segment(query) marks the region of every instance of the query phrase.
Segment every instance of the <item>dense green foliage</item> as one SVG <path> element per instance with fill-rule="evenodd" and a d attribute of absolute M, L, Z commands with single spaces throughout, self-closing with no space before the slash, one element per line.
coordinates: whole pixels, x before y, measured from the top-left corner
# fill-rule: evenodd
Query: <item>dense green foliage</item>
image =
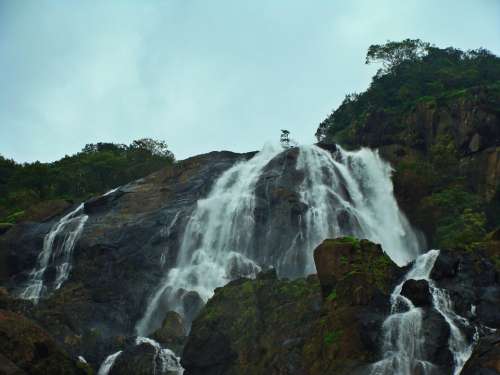
<path fill-rule="evenodd" d="M 500 58 L 483 48 L 465 52 L 451 47 L 442 49 L 417 40 L 406 40 L 399 42 L 389 42 L 383 45 L 373 45 L 369 48 L 365 63 L 382 62 L 383 66 L 373 78 L 369 88 L 364 92 L 359 94 L 355 93 L 347 95 L 341 105 L 326 119 L 321 123 L 316 134 L 319 140 L 335 140 L 341 143 L 352 143 L 349 134 L 349 127 L 356 121 L 361 121 L 375 109 L 378 111 L 383 110 L 387 116 L 397 115 L 407 110 L 418 101 L 431 101 L 437 98 L 444 98 L 466 94 L 468 88 L 484 85 L 492 85 L 495 89 L 500 91 Z"/>
<path fill-rule="evenodd" d="M 469 126 L 466 131 L 470 133 L 472 128 L 483 132 L 483 147 L 499 146 L 494 129 L 499 125 L 491 120 L 489 125 L 484 125 L 487 118 L 500 118 L 500 58 L 482 48 L 465 52 L 454 48 L 439 48 L 417 39 L 408 39 L 401 41 L 369 46 L 365 63 L 381 63 L 382 67 L 373 78 L 369 87 L 364 93 L 347 95 L 342 104 L 326 119 L 321 123 L 316 134 L 320 141 L 339 143 L 345 147 L 354 148 L 362 146 L 379 147 L 392 147 L 400 152 L 388 157 L 395 168 L 394 180 L 396 193 L 405 210 L 417 225 L 424 230 L 433 247 L 472 249 L 484 238 L 485 233 L 500 225 L 500 192 L 486 195 L 481 189 L 476 175 L 465 172 L 462 159 L 473 153 L 464 142 L 465 126 Z M 459 121 L 473 125 L 465 125 L 459 130 Z M 484 115 L 476 115 L 478 108 Z"/>
<path fill-rule="evenodd" d="M 52 163 L 44 163 L 38 162 L 19 164 L 0 155 L 0 221 L 7 221 L 14 222 L 22 217 L 23 210 L 39 202 L 55 199 L 82 200 L 144 176 L 174 162 L 174 155 L 169 151 L 165 142 L 148 139 L 140 139 L 133 142 L 129 145 L 109 143 L 88 144 L 77 154 L 65 157 Z"/>

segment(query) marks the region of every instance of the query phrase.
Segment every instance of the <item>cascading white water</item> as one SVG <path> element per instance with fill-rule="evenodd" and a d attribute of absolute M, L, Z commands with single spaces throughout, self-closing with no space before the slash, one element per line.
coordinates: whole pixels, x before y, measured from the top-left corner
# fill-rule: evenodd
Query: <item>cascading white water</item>
<path fill-rule="evenodd" d="M 254 188 L 263 169 L 271 159 L 282 150 L 269 145 L 248 161 L 238 163 L 220 176 L 208 197 L 197 202 L 197 206 L 186 227 L 179 253 L 179 259 L 176 267 L 171 269 L 150 302 L 143 317 L 135 327 L 139 335 L 146 335 L 157 322 L 152 321 L 154 313 L 165 294 L 171 308 L 183 314 L 183 306 L 179 303 L 180 293 L 187 291 L 196 291 L 205 302 L 211 296 L 215 288 L 224 284 L 231 280 L 231 267 L 247 268 L 247 276 L 254 276 L 261 268 L 245 255 L 252 238 L 254 222 L 253 215 L 255 200 Z"/>
<path fill-rule="evenodd" d="M 155 314 L 161 304 L 184 315 L 184 308 L 180 300 L 188 291 L 194 291 L 205 301 L 212 296 L 214 289 L 239 276 L 254 277 L 262 267 L 274 266 L 281 276 L 302 276 L 314 272 L 313 249 L 325 238 L 343 235 L 354 235 L 381 243 L 391 258 L 399 264 L 404 264 L 417 257 L 419 246 L 418 238 L 399 209 L 392 193 L 391 168 L 373 151 L 365 149 L 355 152 L 347 152 L 339 148 L 336 156 L 316 146 L 300 146 L 296 168 L 304 174 L 302 185 L 298 187 L 301 200 L 307 207 L 299 232 L 289 234 L 294 240 L 288 250 L 261 260 L 253 247 L 255 222 L 255 187 L 266 165 L 283 150 L 268 145 L 250 160 L 238 163 L 220 176 L 207 198 L 200 200 L 185 229 L 176 267 L 171 269 L 153 296 L 142 319 L 136 325 L 137 334 L 146 335 L 161 323 L 161 314 Z M 340 221 L 342 214 L 347 216 L 348 225 Z M 272 228 L 289 233 L 291 228 Z M 270 242 L 268 249 L 275 246 Z"/>
<path fill-rule="evenodd" d="M 404 283 L 408 280 L 427 280 L 432 297 L 433 308 L 440 313 L 450 327 L 449 347 L 454 359 L 453 375 L 458 375 L 472 352 L 472 343 L 469 343 L 456 324 L 458 320 L 464 325 L 468 325 L 467 320 L 453 312 L 451 300 L 445 291 L 438 288 L 430 277 L 431 272 L 439 254 L 439 250 L 432 250 L 418 257 L 412 267 L 402 280 L 395 288 L 391 296 L 391 313 L 383 325 L 383 359 L 372 365 L 371 375 L 411 375 L 415 374 L 430 375 L 436 367 L 424 357 L 425 339 L 422 332 L 422 322 L 423 312 L 421 308 L 414 306 L 412 302 L 401 294 Z"/>
<path fill-rule="evenodd" d="M 470 325 L 468 320 L 454 312 L 452 302 L 446 291 L 438 288 L 432 280 L 429 280 L 429 284 L 433 299 L 433 306 L 444 318 L 450 327 L 449 348 L 453 356 L 454 362 L 453 375 L 459 375 L 465 364 L 470 357 L 472 353 L 475 341 L 469 342 L 457 325 L 456 322 L 460 322 L 462 326 L 468 326 Z"/>
<path fill-rule="evenodd" d="M 98 370 L 97 375 L 108 375 L 117 358 L 121 355 L 122 351 L 121 350 L 112 354 L 107 357 L 106 358 L 101 365 Z"/>
<path fill-rule="evenodd" d="M 315 272 L 311 251 L 326 238 L 344 235 L 352 235 L 359 238 L 365 238 L 380 244 L 394 262 L 401 266 L 413 260 L 419 253 L 421 244 L 416 234 L 399 208 L 393 194 L 393 187 L 391 179 L 392 168 L 378 156 L 378 152 L 367 149 L 351 152 L 345 151 L 339 147 L 335 158 L 331 153 L 316 146 L 301 146 L 296 168 L 305 172 L 305 178 L 300 189 L 301 200 L 308 208 L 303 221 L 302 234 L 304 241 L 295 241 L 296 246 L 283 257 L 284 266 L 297 256 L 297 253 L 307 254 L 305 274 Z"/>
<path fill-rule="evenodd" d="M 29 280 L 27 285 L 20 295 L 21 298 L 30 300 L 37 303 L 47 287 L 44 281 L 45 272 L 49 266 L 55 266 L 56 272 L 53 288 L 58 290 L 68 278 L 71 267 L 71 260 L 73 249 L 81 234 L 88 217 L 83 211 L 83 202 L 74 210 L 63 217 L 55 224 L 44 238 L 42 250 L 38 256 L 35 268 L 31 271 Z"/>

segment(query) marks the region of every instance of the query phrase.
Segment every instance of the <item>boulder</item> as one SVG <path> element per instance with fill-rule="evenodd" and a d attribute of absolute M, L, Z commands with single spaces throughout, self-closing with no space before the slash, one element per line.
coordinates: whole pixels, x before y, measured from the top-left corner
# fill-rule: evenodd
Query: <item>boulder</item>
<path fill-rule="evenodd" d="M 187 334 L 182 317 L 178 313 L 174 311 L 170 311 L 166 313 L 166 314 L 161 327 L 150 336 L 156 341 L 162 345 L 171 349 L 175 352 L 179 352 L 179 350 L 182 346 L 186 338 Z"/>
<path fill-rule="evenodd" d="M 381 246 L 366 240 L 360 240 L 350 237 L 343 237 L 335 239 L 329 239 L 322 242 L 314 251 L 314 259 L 323 294 L 325 298 L 329 295 L 339 282 L 345 282 L 349 280 L 355 283 L 359 277 L 362 277 L 366 283 L 370 284 L 385 292 L 389 292 L 395 279 L 400 273 L 397 267 L 383 251 Z M 363 294 L 367 290 L 357 290 L 358 296 L 363 300 Z"/>
<path fill-rule="evenodd" d="M 402 288 L 401 295 L 411 300 L 413 304 L 417 307 L 427 307 L 432 305 L 432 296 L 430 292 L 428 282 L 425 280 L 416 280 L 410 279 L 404 283 Z"/>

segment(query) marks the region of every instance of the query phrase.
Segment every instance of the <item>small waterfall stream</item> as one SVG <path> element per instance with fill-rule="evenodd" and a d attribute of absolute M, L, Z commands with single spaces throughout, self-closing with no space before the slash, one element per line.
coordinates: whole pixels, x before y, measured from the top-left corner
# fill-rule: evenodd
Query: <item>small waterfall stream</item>
<path fill-rule="evenodd" d="M 453 375 L 458 375 L 472 352 L 473 343 L 469 342 L 455 323 L 459 321 L 465 326 L 469 325 L 467 320 L 453 312 L 451 300 L 445 291 L 437 287 L 429 276 L 439 255 L 439 250 L 431 250 L 418 257 L 411 268 L 400 283 L 396 286 L 391 296 L 391 313 L 383 323 L 383 345 L 382 349 L 383 359 L 372 365 L 370 375 L 411 375 L 415 374 L 428 375 L 434 374 L 436 369 L 434 365 L 425 358 L 424 349 L 426 343 L 422 331 L 423 309 L 413 305 L 412 301 L 401 294 L 404 283 L 408 280 L 427 280 L 432 298 L 433 308 L 441 314 L 450 328 L 449 348 L 453 356 Z"/>
<path fill-rule="evenodd" d="M 38 303 L 39 299 L 44 295 L 49 287 L 46 285 L 44 277 L 48 267 L 54 266 L 56 270 L 55 279 L 52 284 L 52 289 L 59 289 L 69 276 L 71 268 L 71 259 L 73 250 L 82 232 L 88 217 L 83 211 L 83 202 L 72 211 L 60 219 L 51 229 L 44 239 L 43 244 L 43 248 L 38 256 L 35 268 L 30 272 L 30 277 L 24 290 L 21 292 L 20 297 Z"/>

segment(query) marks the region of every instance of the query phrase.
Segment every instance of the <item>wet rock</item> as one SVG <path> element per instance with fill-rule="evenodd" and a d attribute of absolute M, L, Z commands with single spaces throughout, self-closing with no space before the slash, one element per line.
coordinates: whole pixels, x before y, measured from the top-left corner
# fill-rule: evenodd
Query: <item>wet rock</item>
<path fill-rule="evenodd" d="M 494 328 L 500 328 L 500 312 L 498 308 L 500 301 L 500 295 L 499 274 L 494 261 L 495 253 L 488 253 L 487 251 L 467 252 L 455 250 L 456 251 L 441 251 L 437 259 L 431 275 L 438 287 L 446 290 L 450 298 L 455 312 L 464 317 L 470 317 L 474 322 Z"/>
<path fill-rule="evenodd" d="M 413 304 L 417 307 L 424 307 L 432 305 L 432 296 L 430 292 L 428 282 L 425 280 L 415 280 L 411 279 L 406 281 L 403 285 L 402 289 L 401 294 L 412 301 Z"/>
<path fill-rule="evenodd" d="M 459 263 L 459 259 L 451 252 L 441 251 L 430 274 L 431 279 L 438 281 L 445 278 L 450 278 L 456 275 L 458 270 Z"/>
<path fill-rule="evenodd" d="M 161 375 L 178 375 L 179 363 L 173 352 L 163 348 L 157 343 L 148 339 L 139 339 L 136 344 L 128 347 L 118 356 L 110 370 L 109 375 L 150 375 L 154 374 Z"/>
<path fill-rule="evenodd" d="M 182 302 L 184 314 L 185 319 L 191 322 L 196 318 L 201 310 L 205 304 L 203 300 L 196 291 L 190 291 L 185 293 L 182 297 Z"/>
<path fill-rule="evenodd" d="M 162 345 L 171 349 L 177 353 L 182 346 L 186 338 L 187 333 L 184 324 L 182 317 L 174 311 L 170 311 L 166 313 L 166 314 L 161 327 L 150 336 L 156 341 Z"/>
<path fill-rule="evenodd" d="M 84 203 L 84 210 L 86 214 L 95 214 L 99 212 L 105 211 L 110 209 L 113 202 L 120 198 L 124 193 L 122 190 L 118 189 L 118 190 L 96 197 L 94 197 Z"/>
<path fill-rule="evenodd" d="M 500 374 L 500 333 L 497 333 L 481 338 L 477 344 L 471 356 L 465 365 L 461 373 L 463 375 L 491 375 Z"/>
<path fill-rule="evenodd" d="M 320 142 L 321 143 L 317 143 L 317 146 L 332 153 L 336 152 L 338 150 L 338 146 L 334 143 L 330 143 Z"/>
<path fill-rule="evenodd" d="M 423 314 L 422 321 L 422 333 L 425 341 L 424 348 L 425 353 L 424 358 L 425 358 L 432 363 L 440 367 L 443 373 L 450 373 L 453 367 L 453 356 L 448 347 L 448 342 L 450 334 L 450 330 L 449 326 L 442 315 L 434 309 L 426 309 Z"/>

